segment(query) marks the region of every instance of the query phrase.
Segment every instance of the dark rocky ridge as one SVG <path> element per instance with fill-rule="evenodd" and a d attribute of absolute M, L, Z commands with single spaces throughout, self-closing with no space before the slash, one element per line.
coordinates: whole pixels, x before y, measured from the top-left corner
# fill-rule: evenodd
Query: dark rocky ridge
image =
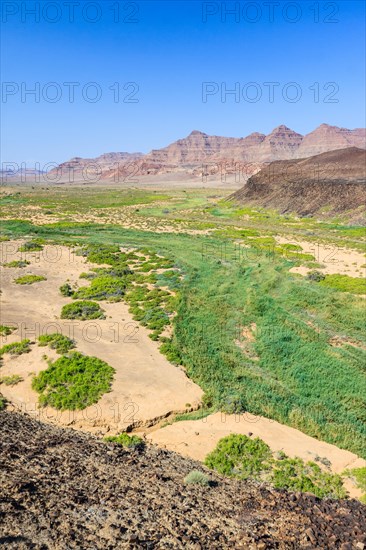
<path fill-rule="evenodd" d="M 278 209 L 281 213 L 296 212 L 303 216 L 316 214 L 326 207 L 329 215 L 335 215 L 357 210 L 359 217 L 365 209 L 366 195 L 366 152 L 362 149 L 352 147 L 344 149 L 328 152 L 304 159 L 272 162 L 256 174 L 252 176 L 244 186 L 228 198 L 241 203 L 258 205 L 262 207 Z"/>
<path fill-rule="evenodd" d="M 91 549 L 148 548 L 185 549 L 244 548 L 248 550 L 285 549 L 362 550 L 366 544 L 365 507 L 356 501 L 321 501 L 313 496 L 272 490 L 257 484 L 226 479 L 212 474 L 213 487 L 184 486 L 183 477 L 193 469 L 202 469 L 202 465 L 173 453 L 152 447 L 142 451 L 126 451 L 111 444 L 106 444 L 89 435 L 42 424 L 22 414 L 2 411 L 0 415 L 1 437 L 0 472 L 0 544 L 9 549 Z"/>

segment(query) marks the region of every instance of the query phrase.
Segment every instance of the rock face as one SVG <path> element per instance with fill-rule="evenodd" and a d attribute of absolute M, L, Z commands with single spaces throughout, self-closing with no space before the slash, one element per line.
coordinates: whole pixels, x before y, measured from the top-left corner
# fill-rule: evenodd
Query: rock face
<path fill-rule="evenodd" d="M 329 550 L 363 548 L 366 543 L 365 506 L 355 500 L 345 501 L 320 500 L 311 495 L 272 490 L 263 485 L 223 478 L 207 471 L 211 479 L 211 486 L 185 485 L 183 479 L 193 469 L 205 470 L 202 465 L 173 453 L 152 447 L 142 451 L 128 451 L 112 444 L 107 444 L 89 435 L 45 425 L 18 413 L 1 412 L 0 493 L 0 545 L 8 549 L 20 550 L 32 548 L 42 550 L 61 548 L 126 549 L 138 548 L 207 549 L 241 548 L 248 550 L 278 550 L 316 549 Z"/>
<path fill-rule="evenodd" d="M 64 180 L 74 181 L 75 180 L 80 179 L 93 181 L 104 174 L 114 170 L 118 170 L 120 166 L 135 162 L 135 161 L 144 155 L 141 153 L 115 152 L 107 153 L 95 158 L 87 158 L 75 157 L 61 164 L 55 169 L 49 172 L 51 179 L 53 174 L 55 178 L 61 177 Z"/>
<path fill-rule="evenodd" d="M 326 124 L 323 124 L 304 137 L 298 149 L 296 156 L 299 158 L 309 157 L 320 153 L 354 146 L 361 148 L 365 148 L 366 138 L 366 129 L 360 129 L 350 130 L 343 128 L 339 128 L 335 126 L 330 126 Z"/>
<path fill-rule="evenodd" d="M 302 215 L 313 215 L 326 207 L 329 215 L 339 214 L 348 211 L 355 211 L 360 216 L 365 211 L 366 191 L 366 152 L 362 149 L 353 147 L 320 154 L 309 158 L 289 161 L 279 161 L 271 163 L 249 179 L 247 184 L 228 198 L 241 203 L 249 203 L 277 209 L 282 213 L 291 212 L 296 212 Z"/>
<path fill-rule="evenodd" d="M 304 136 L 283 125 L 277 127 L 268 135 L 253 133 L 246 137 L 239 138 L 212 136 L 196 130 L 192 131 L 186 138 L 180 139 L 163 148 L 154 150 L 145 155 L 138 153 L 111 153 L 92 159 L 74 158 L 55 169 L 49 174 L 62 175 L 63 180 L 71 170 L 77 177 L 92 181 L 93 174 L 99 174 L 99 179 L 122 181 L 127 181 L 133 176 L 155 174 L 184 172 L 191 175 L 219 172 L 224 162 L 229 166 L 228 173 L 240 171 L 250 176 L 266 163 L 278 160 L 285 160 L 308 157 L 320 153 L 352 146 L 366 149 L 366 129 L 349 130 L 323 124 L 319 128 Z M 239 168 L 231 168 L 239 162 Z"/>

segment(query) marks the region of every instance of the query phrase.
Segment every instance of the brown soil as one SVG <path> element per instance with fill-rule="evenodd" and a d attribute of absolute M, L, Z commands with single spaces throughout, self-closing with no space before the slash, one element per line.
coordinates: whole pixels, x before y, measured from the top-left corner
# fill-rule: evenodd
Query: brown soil
<path fill-rule="evenodd" d="M 184 485 L 184 477 L 194 469 L 203 469 L 200 464 L 165 450 L 149 447 L 142 451 L 128 451 L 111 444 L 106 444 L 89 435 L 38 423 L 27 416 L 15 413 L 1 412 L 0 493 L 0 542 L 6 549 L 104 549 L 209 549 L 242 548 L 247 550 L 292 549 L 354 550 L 364 548 L 366 543 L 365 507 L 356 501 L 344 501 L 320 500 L 311 495 L 272 490 L 264 485 L 227 479 L 208 472 L 212 486 Z"/>

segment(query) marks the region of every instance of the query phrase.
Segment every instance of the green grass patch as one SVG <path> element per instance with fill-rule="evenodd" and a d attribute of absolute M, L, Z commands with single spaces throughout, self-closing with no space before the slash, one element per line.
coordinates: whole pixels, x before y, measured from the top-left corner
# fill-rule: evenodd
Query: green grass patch
<path fill-rule="evenodd" d="M 111 442 L 121 446 L 125 448 L 130 448 L 134 449 L 138 448 L 142 449 L 145 445 L 144 440 L 139 437 L 135 435 L 130 435 L 125 432 L 122 433 L 115 436 L 107 436 L 103 439 L 107 442 Z"/>
<path fill-rule="evenodd" d="M 78 301 L 73 303 L 67 304 L 62 308 L 61 315 L 61 319 L 71 319 L 86 320 L 101 319 L 105 319 L 104 312 L 98 303 L 92 301 L 88 301 Z"/>
<path fill-rule="evenodd" d="M 0 335 L 3 336 L 7 336 L 11 334 L 15 329 L 16 328 L 5 325 L 0 325 Z"/>
<path fill-rule="evenodd" d="M 39 282 L 47 280 L 47 278 L 43 276 L 29 274 L 18 278 L 13 281 L 17 284 L 24 285 L 30 285 Z"/>
<path fill-rule="evenodd" d="M 43 249 L 43 244 L 37 241 L 29 241 L 25 243 L 19 248 L 19 251 L 24 252 L 29 252 L 42 251 Z"/>
<path fill-rule="evenodd" d="M 0 378 L 0 384 L 3 384 L 7 386 L 13 386 L 17 384 L 22 381 L 23 381 L 23 378 L 20 376 L 16 374 L 12 375 L 6 376 Z"/>
<path fill-rule="evenodd" d="M 30 343 L 31 343 L 29 339 L 25 339 L 19 342 L 10 343 L 5 345 L 0 348 L 0 357 L 7 353 L 11 354 L 12 355 L 21 355 L 25 353 L 29 353 L 31 351 L 30 347 Z"/>
<path fill-rule="evenodd" d="M 326 275 L 325 279 L 318 283 L 323 286 L 337 290 L 343 292 L 349 292 L 355 294 L 366 294 L 366 278 L 359 278 L 351 277 L 347 275 L 335 274 Z"/>
<path fill-rule="evenodd" d="M 48 405 L 61 410 L 81 410 L 97 402 L 104 394 L 110 390 L 114 374 L 114 369 L 103 361 L 95 357 L 85 356 L 78 352 L 73 352 L 68 356 L 63 356 L 53 362 L 49 362 L 49 367 L 32 380 L 32 388 L 40 394 L 39 403 L 43 406 Z"/>
<path fill-rule="evenodd" d="M 68 337 L 58 333 L 51 333 L 53 334 L 41 335 L 38 338 L 38 346 L 48 346 L 52 349 L 55 349 L 57 353 L 62 354 L 66 353 L 75 347 L 75 342 Z"/>
<path fill-rule="evenodd" d="M 4 264 L 3 263 L 4 267 L 13 268 L 23 268 L 31 264 L 30 263 L 30 262 L 26 260 L 16 260 L 12 261 Z"/>
<path fill-rule="evenodd" d="M 220 440 L 215 449 L 205 458 L 205 464 L 210 468 L 215 470 L 224 475 L 241 479 L 253 479 L 259 481 L 265 481 L 272 484 L 275 488 L 312 493 L 321 498 L 345 498 L 347 493 L 343 486 L 342 478 L 338 475 L 322 471 L 318 465 L 313 462 L 305 462 L 299 458 L 290 458 L 281 452 L 278 459 L 274 457 L 270 447 L 260 438 L 251 438 L 245 435 L 232 434 Z"/>

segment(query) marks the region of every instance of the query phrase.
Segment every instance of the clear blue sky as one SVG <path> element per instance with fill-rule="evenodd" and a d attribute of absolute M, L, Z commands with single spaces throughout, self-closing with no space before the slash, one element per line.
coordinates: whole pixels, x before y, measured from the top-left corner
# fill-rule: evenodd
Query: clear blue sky
<path fill-rule="evenodd" d="M 100 14 L 87 2 L 79 1 L 71 22 L 69 8 L 60 0 L 58 13 L 54 8 L 40 15 L 40 21 L 36 23 L 34 16 L 21 11 L 21 3 L 30 9 L 37 3 L 42 7 L 50 2 L 8 2 L 2 0 L 3 35 L 2 40 L 3 85 L 2 104 L 2 161 L 34 163 L 60 162 L 74 156 L 92 157 L 110 151 L 147 151 L 164 146 L 196 129 L 212 134 L 241 137 L 255 131 L 267 133 L 282 123 L 301 133 L 307 133 L 323 122 L 350 128 L 365 126 L 365 80 L 364 75 L 365 5 L 363 1 L 318 2 L 319 14 L 311 10 L 317 2 L 312 0 L 296 2 L 298 9 L 289 8 L 287 14 L 282 11 L 287 1 L 273 7 L 273 22 L 268 7 L 258 0 L 258 12 L 246 1 L 240 2 L 240 15 L 225 15 L 225 3 L 195 1 L 145 1 L 133 3 L 99 0 Z M 99 102 L 91 103 L 83 99 L 81 89 L 89 82 L 96 82 L 103 94 Z M 282 94 L 285 84 L 295 81 L 303 95 L 296 104 L 284 100 Z M 202 101 L 202 82 L 215 82 L 219 91 Z M 122 101 L 134 88 L 122 89 L 127 82 L 135 82 L 139 87 L 134 104 Z M 225 102 L 220 99 L 220 88 L 232 89 L 239 82 L 240 100 L 228 94 Z M 32 96 L 21 97 L 21 88 L 33 89 L 38 81 L 40 88 L 39 102 Z M 73 104 L 69 100 L 69 89 L 64 82 L 79 82 Z M 114 92 L 108 88 L 117 82 L 121 85 L 120 101 L 115 103 Z M 277 82 L 273 102 L 269 102 L 269 90 L 264 82 Z M 42 91 L 51 98 L 58 88 L 62 98 L 56 102 L 45 101 Z M 115 21 L 111 5 L 120 7 L 119 21 Z M 315 82 L 319 82 L 319 101 L 315 102 L 316 89 L 309 89 Z M 260 91 L 263 97 L 257 102 L 247 101 Z M 338 102 L 325 104 L 324 100 L 330 93 Z M 323 86 L 330 81 L 337 84 L 339 91 L 332 85 L 324 91 Z M 43 88 L 48 82 L 56 82 L 57 88 Z M 298 92 L 292 87 L 287 90 L 291 98 Z M 225 2 L 229 9 L 236 2 Z M 250 82 L 256 83 L 255 87 L 245 87 Z M 90 97 L 96 90 L 89 87 Z M 100 21 L 90 22 L 96 16 Z"/>

